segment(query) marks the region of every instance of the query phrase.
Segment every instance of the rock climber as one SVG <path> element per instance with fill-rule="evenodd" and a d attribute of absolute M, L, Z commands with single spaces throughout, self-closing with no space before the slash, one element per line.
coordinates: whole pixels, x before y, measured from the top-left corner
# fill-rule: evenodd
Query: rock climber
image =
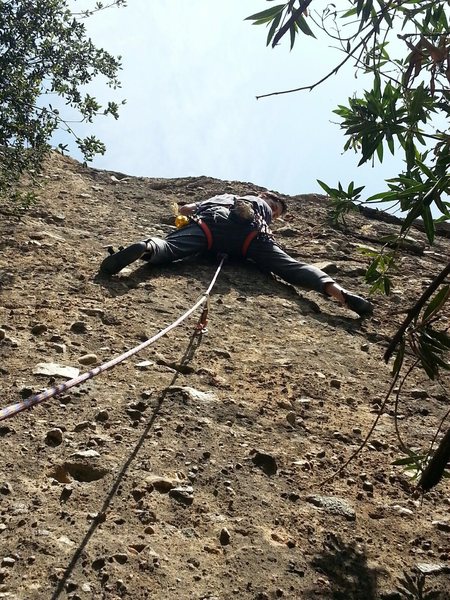
<path fill-rule="evenodd" d="M 338 284 L 327 274 L 318 268 L 298 261 L 287 254 L 275 241 L 269 226 L 273 220 L 281 216 L 287 209 L 286 201 L 280 196 L 271 192 L 262 192 L 257 195 L 253 194 L 242 196 L 227 194 L 215 196 L 207 200 L 184 205 L 179 208 L 179 214 L 186 224 L 172 232 L 164 239 L 154 237 L 135 243 L 116 252 L 110 249 L 110 254 L 101 262 L 100 273 L 107 275 L 114 275 L 136 260 L 143 259 L 151 265 L 162 265 L 206 251 L 227 255 L 231 258 L 249 259 L 264 271 L 278 275 L 288 283 L 321 293 L 333 298 L 363 318 L 373 313 L 373 306 L 368 300 L 347 291 Z"/>

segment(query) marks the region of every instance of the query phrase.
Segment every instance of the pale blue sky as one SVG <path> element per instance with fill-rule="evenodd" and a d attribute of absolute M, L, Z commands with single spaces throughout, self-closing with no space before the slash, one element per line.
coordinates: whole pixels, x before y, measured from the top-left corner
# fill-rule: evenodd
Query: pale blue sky
<path fill-rule="evenodd" d="M 363 84 L 363 78 L 356 79 L 352 65 L 315 90 L 257 100 L 255 95 L 314 83 L 342 59 L 342 54 L 328 48 L 329 42 L 301 38 L 290 53 L 287 40 L 274 50 L 265 47 L 266 29 L 243 20 L 249 15 L 274 5 L 262 0 L 227 0 L 223 2 L 208 0 L 129 0 L 129 7 L 103 11 L 86 22 L 95 44 L 123 57 L 122 88 L 117 94 L 97 83 L 93 93 L 101 100 L 126 98 L 127 104 L 121 108 L 118 122 L 110 118 L 99 119 L 85 133 L 94 133 L 106 143 L 108 153 L 92 162 L 94 167 L 119 171 L 136 176 L 159 177 L 210 176 L 226 180 L 248 181 L 286 194 L 323 192 L 315 180 L 320 179 L 333 186 L 340 180 L 345 186 L 352 180 L 367 187 L 363 194 L 369 195 L 384 189 L 383 179 L 395 175 L 401 167 L 400 161 L 387 156 L 383 165 L 357 167 L 358 157 L 351 152 L 341 155 L 345 139 L 334 121 L 339 121 L 331 111 Z M 93 6 L 88 0 L 76 4 Z"/>

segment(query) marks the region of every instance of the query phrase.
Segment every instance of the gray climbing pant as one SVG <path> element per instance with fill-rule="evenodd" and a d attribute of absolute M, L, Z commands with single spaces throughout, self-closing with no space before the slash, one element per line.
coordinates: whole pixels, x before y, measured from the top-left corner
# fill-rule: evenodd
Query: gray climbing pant
<path fill-rule="evenodd" d="M 246 257 L 252 261 L 264 272 L 270 272 L 280 277 L 288 283 L 324 294 L 324 285 L 335 281 L 324 272 L 313 266 L 298 261 L 287 254 L 273 241 L 260 234 L 250 244 Z M 207 251 L 207 239 L 201 227 L 194 222 L 186 226 L 170 233 L 165 239 L 151 238 L 145 241 L 151 244 L 153 251 L 148 257 L 149 265 L 162 265 Z M 227 210 L 222 214 L 216 209 L 210 214 L 202 214 L 202 218 L 210 228 L 213 238 L 213 246 L 210 252 L 227 254 L 231 258 L 242 258 L 242 247 L 250 230 L 248 225 L 244 224 L 230 223 Z M 144 254 L 144 260 L 148 260 Z"/>

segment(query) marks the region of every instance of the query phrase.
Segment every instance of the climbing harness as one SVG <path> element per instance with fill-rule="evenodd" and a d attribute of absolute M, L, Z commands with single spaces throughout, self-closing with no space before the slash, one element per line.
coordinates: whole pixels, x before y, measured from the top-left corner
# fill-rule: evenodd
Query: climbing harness
<path fill-rule="evenodd" d="M 213 243 L 213 236 L 211 231 L 208 225 L 200 218 L 196 218 L 195 221 L 202 229 L 206 237 L 207 243 L 207 250 L 211 250 Z M 260 229 L 254 229 L 248 233 L 243 243 L 241 251 L 244 259 L 247 254 L 249 247 L 251 243 L 260 233 Z"/>
<path fill-rule="evenodd" d="M 204 295 L 188 310 L 175 321 L 157 334 L 134 348 L 113 359 L 99 366 L 64 383 L 58 385 L 8 406 L 0 410 L 0 421 L 7 419 L 46 400 L 59 395 L 71 388 L 79 385 L 105 371 L 108 370 L 147 347 L 165 335 L 181 323 L 201 306 L 206 302 L 206 306 L 203 311 L 196 329 L 196 333 L 206 333 L 206 319 L 208 314 L 210 293 L 215 284 L 226 257 L 224 254 L 221 258 L 219 265 Z"/>
<path fill-rule="evenodd" d="M 251 243 L 256 237 L 261 236 L 272 238 L 271 230 L 261 215 L 257 212 L 249 201 L 243 198 L 235 198 L 234 205 L 229 209 L 230 218 L 239 224 L 246 224 L 252 228 L 245 238 L 241 249 L 242 257 L 246 258 L 247 253 Z M 179 230 L 191 222 L 196 223 L 202 230 L 206 239 L 208 252 L 212 249 L 214 241 L 212 232 L 210 227 L 201 217 L 201 212 L 192 214 L 188 217 L 178 213 L 178 204 L 174 203 L 173 208 L 175 216 L 175 225 Z"/>
<path fill-rule="evenodd" d="M 201 218 L 197 217 L 191 217 L 192 220 L 201 227 L 205 235 L 207 243 L 207 251 L 211 250 L 213 245 L 213 236 L 210 228 Z M 253 229 L 249 232 L 244 240 L 241 250 L 242 256 L 244 258 L 246 257 L 249 247 L 251 243 L 257 236 L 261 234 L 261 229 L 258 227 L 257 229 Z"/>

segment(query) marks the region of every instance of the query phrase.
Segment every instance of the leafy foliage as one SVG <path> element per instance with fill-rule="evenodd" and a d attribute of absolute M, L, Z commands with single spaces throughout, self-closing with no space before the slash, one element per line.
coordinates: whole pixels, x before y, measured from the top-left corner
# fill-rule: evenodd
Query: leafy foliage
<path fill-rule="evenodd" d="M 387 182 L 389 189 L 365 200 L 396 204 L 400 210 L 407 213 L 402 231 L 407 231 L 416 218 L 423 218 L 430 243 L 435 236 L 433 212 L 437 212 L 442 220 L 450 220 L 450 203 L 447 198 L 450 188 L 450 85 L 450 8 L 447 2 L 423 2 L 412 0 L 348 0 L 340 11 L 331 3 L 320 13 L 311 11 L 312 1 L 292 0 L 248 17 L 256 25 L 269 26 L 267 44 L 277 45 L 282 36 L 289 30 L 291 49 L 299 35 L 315 36 L 314 29 L 320 34 L 325 34 L 335 41 L 345 57 L 326 77 L 311 85 L 281 93 L 313 88 L 338 71 L 347 61 L 352 60 L 356 69 L 371 77 L 371 87 L 360 96 L 348 98 L 348 105 L 340 104 L 334 112 L 341 118 L 341 127 L 347 139 L 343 150 L 353 149 L 361 155 L 359 165 L 369 161 L 383 161 L 386 152 L 402 152 L 405 159 L 405 171 Z M 335 202 L 332 207 L 336 217 L 345 215 L 354 201 L 353 197 L 343 194 L 344 186 L 328 187 L 319 182 Z"/>
<path fill-rule="evenodd" d="M 402 598 L 406 600 L 438 600 L 441 595 L 442 594 L 438 591 L 426 588 L 426 575 L 420 572 L 414 573 L 411 575 L 404 571 L 403 577 L 399 578 L 398 583 L 396 587 Z"/>
<path fill-rule="evenodd" d="M 366 199 L 360 198 L 364 187 L 351 182 L 347 187 L 339 182 L 336 186 L 317 181 L 330 198 L 330 217 L 336 224 L 341 221 L 346 225 L 346 216 L 368 202 L 401 211 L 404 217 L 396 239 L 382 240 L 382 250 L 360 249 L 371 259 L 365 278 L 371 286 L 371 292 L 390 293 L 398 251 L 412 226 L 420 218 L 430 244 L 434 243 L 437 222 L 450 221 L 450 7 L 449 1 L 413 0 L 352 0 L 328 5 L 320 12 L 312 10 L 314 0 L 290 0 L 248 17 L 253 24 L 268 26 L 267 45 L 274 47 L 289 33 L 291 50 L 301 35 L 330 38 L 343 57 L 329 73 L 309 85 L 266 95 L 312 90 L 349 63 L 369 81 L 368 89 L 339 105 L 334 112 L 340 119 L 340 126 L 346 138 L 344 151 L 352 150 L 360 156 L 359 164 L 383 162 L 387 153 L 402 155 L 405 169 L 386 181 L 387 188 Z M 405 358 L 412 359 L 412 367 L 408 367 L 405 379 L 416 366 L 422 368 L 431 380 L 438 380 L 443 372 L 450 370 L 450 336 L 448 330 L 448 304 L 450 288 L 446 280 L 450 273 L 450 262 L 425 290 L 396 333 L 385 355 L 387 361 L 394 353 L 393 376 L 395 382 L 403 371 Z M 436 462 L 438 470 L 425 479 L 429 482 L 421 489 L 428 489 L 440 479 L 450 457 L 450 443 L 445 436 L 430 462 L 429 452 L 419 455 L 401 445 L 406 455 L 406 462 L 399 463 L 425 473 L 428 465 Z"/>
<path fill-rule="evenodd" d="M 120 85 L 117 76 L 120 66 L 120 59 L 95 46 L 87 34 L 83 19 L 94 12 L 107 7 L 98 2 L 94 10 L 75 16 L 69 10 L 67 0 L 0 0 L 0 70 L 2 74 L 0 84 L 0 194 L 10 193 L 19 176 L 25 171 L 32 174 L 50 148 L 51 137 L 57 129 L 62 129 L 74 136 L 77 145 L 86 160 L 91 160 L 95 154 L 105 152 L 104 144 L 94 136 L 80 138 L 71 125 L 47 99 L 55 95 L 61 97 L 66 105 L 78 113 L 80 121 L 91 122 L 96 115 L 111 115 L 118 119 L 118 104 L 110 101 L 102 107 L 86 90 L 86 86 L 95 78 L 100 75 L 105 77 L 109 86 L 115 88 Z M 117 0 L 109 5 L 124 6 L 125 0 Z M 66 148 L 60 144 L 61 152 Z"/>

